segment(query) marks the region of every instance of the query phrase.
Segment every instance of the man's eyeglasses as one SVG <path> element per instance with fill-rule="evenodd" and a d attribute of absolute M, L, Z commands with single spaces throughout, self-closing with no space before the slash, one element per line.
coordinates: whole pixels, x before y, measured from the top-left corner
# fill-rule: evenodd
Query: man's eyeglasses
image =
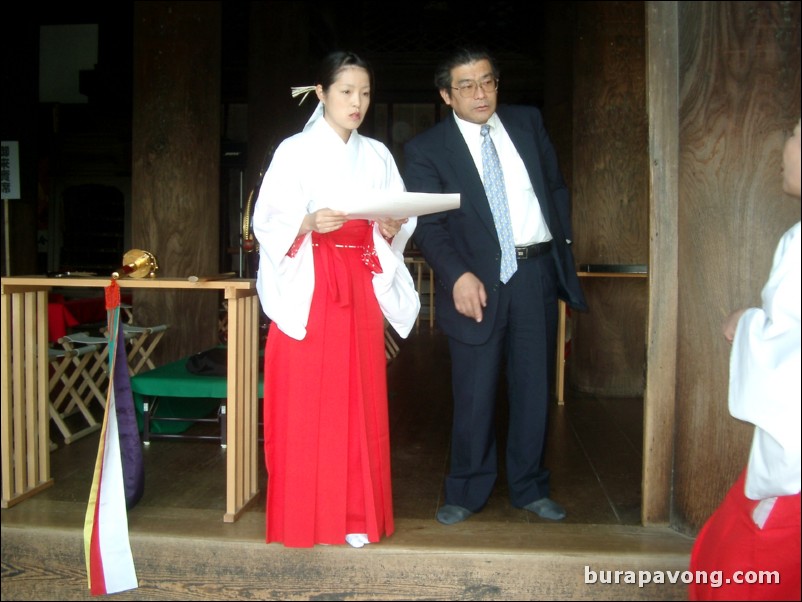
<path fill-rule="evenodd" d="M 482 91 L 487 94 L 494 92 L 498 89 L 498 78 L 488 77 L 478 81 L 470 81 L 462 82 L 456 87 L 451 88 L 457 90 L 462 98 L 473 98 L 477 92 L 477 87 L 481 87 Z"/>

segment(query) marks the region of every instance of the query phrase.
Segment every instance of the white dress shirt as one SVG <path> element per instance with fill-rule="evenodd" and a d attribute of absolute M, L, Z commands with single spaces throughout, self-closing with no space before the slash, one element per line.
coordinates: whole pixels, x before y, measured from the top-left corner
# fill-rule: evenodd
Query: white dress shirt
<path fill-rule="evenodd" d="M 486 123 L 490 126 L 490 136 L 496 148 L 502 167 L 514 238 L 516 246 L 526 246 L 530 244 L 550 241 L 552 237 L 543 217 L 536 195 L 524 164 L 497 114 L 493 113 Z M 479 174 L 483 177 L 481 147 L 483 138 L 480 133 L 481 125 L 465 121 L 453 113 L 455 120 L 466 142 Z"/>

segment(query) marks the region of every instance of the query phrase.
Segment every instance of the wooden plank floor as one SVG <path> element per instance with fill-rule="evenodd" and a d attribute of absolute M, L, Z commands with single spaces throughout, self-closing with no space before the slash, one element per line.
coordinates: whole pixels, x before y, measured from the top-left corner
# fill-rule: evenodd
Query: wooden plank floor
<path fill-rule="evenodd" d="M 424 324 L 406 340 L 399 340 L 400 352 L 388 365 L 388 373 L 396 533 L 374 548 L 392 550 L 424 549 L 459 570 L 459 560 L 446 561 L 443 552 L 523 554 L 532 562 L 531 553 L 550 558 L 562 552 L 576 564 L 583 554 L 590 558 L 619 552 L 638 566 L 644 565 L 638 554 L 657 554 L 657 565 L 678 569 L 685 568 L 691 541 L 668 530 L 640 528 L 643 399 L 580 397 L 567 393 L 565 406 L 552 405 L 546 463 L 552 474 L 552 497 L 567 508 L 568 517 L 558 524 L 510 506 L 502 465 L 495 492 L 484 510 L 458 526 L 444 527 L 434 520 L 436 510 L 442 502 L 442 484 L 447 471 L 451 408 L 449 359 L 446 338 Z M 156 537 L 192 539 L 197 550 L 232 540 L 264 550 L 276 548 L 292 556 L 293 552 L 276 545 L 264 546 L 264 509 L 267 478 L 262 462 L 260 469 L 260 495 L 236 524 L 224 524 L 225 494 L 225 450 L 212 441 L 155 440 L 144 449 L 146 483 L 143 499 L 128 513 L 133 546 Z M 37 554 L 7 535 L 31 529 L 81 530 L 97 447 L 97 433 L 65 446 L 62 441 L 52 455 L 53 487 L 3 512 L 3 600 L 12 586 L 8 572 L 18 559 Z M 446 587 L 443 599 L 530 599 L 520 591 L 462 594 Z M 622 600 L 647 595 L 646 599 L 683 599 L 684 588 L 621 593 Z M 538 586 L 558 599 L 586 595 L 581 588 L 565 590 L 547 581 Z M 56 590 L 35 586 L 15 599 L 45 599 Z M 416 595 L 412 590 L 395 589 L 393 599 L 434 596 L 430 589 Z M 140 593 L 125 599 L 175 599 L 161 590 L 152 597 L 140 585 Z M 307 599 L 304 594 L 286 591 L 275 593 L 277 599 Z M 357 594 L 334 599 L 383 599 Z M 59 592 L 60 599 L 82 599 L 81 595 Z M 610 587 L 599 599 L 616 599 Z M 211 430 L 214 425 L 197 425 L 192 429 Z M 149 561 L 137 560 L 139 574 Z M 420 564 L 432 561 L 421 559 L 410 561 Z M 504 416 L 504 404 L 500 402 L 499 413 Z M 85 575 L 74 575 L 75 580 L 85 580 Z M 79 545 L 75 535 L 69 541 Z M 572 569 L 580 575 L 581 566 Z"/>
<path fill-rule="evenodd" d="M 546 463 L 552 474 L 552 497 L 567 508 L 566 523 L 638 525 L 640 520 L 640 487 L 642 460 L 642 399 L 635 398 L 572 397 L 563 405 L 552 405 Z M 450 371 L 446 338 L 422 326 L 421 332 L 399 342 L 400 353 L 388 366 L 395 515 L 399 518 L 433 519 L 437 508 L 442 502 L 442 484 L 447 471 L 451 415 Z M 139 508 L 164 507 L 221 510 L 221 517 L 225 507 L 225 450 L 212 441 L 155 440 L 144 448 L 146 486 Z M 97 447 L 97 433 L 65 446 L 54 430 L 53 440 L 61 444 L 51 457 L 55 485 L 37 496 L 40 500 L 79 501 L 87 499 Z M 511 523 L 546 522 L 532 514 L 512 507 L 509 503 L 503 465 L 503 447 L 499 449 L 501 469 L 496 489 L 485 509 L 469 520 Z M 260 496 L 250 511 L 263 512 L 267 478 L 260 453 Z M 499 403 L 499 442 L 504 442 L 504 400 Z M 215 425 L 197 425 L 190 432 L 214 433 Z"/>

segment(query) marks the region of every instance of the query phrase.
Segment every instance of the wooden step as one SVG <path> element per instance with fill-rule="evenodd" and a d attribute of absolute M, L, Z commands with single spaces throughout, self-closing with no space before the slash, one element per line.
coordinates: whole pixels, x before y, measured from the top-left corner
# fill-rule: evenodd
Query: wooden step
<path fill-rule="evenodd" d="M 129 512 L 129 534 L 140 588 L 114 595 L 118 600 L 310 600 L 410 600 L 414 599 L 473 600 L 591 599 L 628 600 L 687 600 L 687 587 L 680 574 L 687 569 L 692 539 L 665 528 L 547 523 L 515 524 L 470 520 L 447 528 L 433 520 L 399 519 L 394 536 L 358 550 L 345 545 L 297 549 L 264 543 L 264 512 L 250 511 L 235 523 L 224 523 L 218 511 L 172 508 Z M 47 503 L 47 515 L 31 521 L 38 508 L 36 498 L 2 513 L 2 600 L 90 600 L 83 554 L 84 503 Z M 652 583 L 638 586 L 647 577 Z M 662 576 L 665 583 L 653 583 Z"/>

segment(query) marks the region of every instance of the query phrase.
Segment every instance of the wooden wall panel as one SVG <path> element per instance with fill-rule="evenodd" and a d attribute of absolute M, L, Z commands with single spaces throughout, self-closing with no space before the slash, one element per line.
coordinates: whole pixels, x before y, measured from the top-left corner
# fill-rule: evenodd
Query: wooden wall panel
<path fill-rule="evenodd" d="M 573 217 L 575 239 L 574 252 L 578 263 L 646 264 L 648 260 L 648 188 L 647 127 L 645 97 L 645 57 L 644 4 L 640 2 L 585 2 L 577 15 L 574 52 Z M 590 282 L 588 278 L 583 283 L 590 309 L 588 313 L 574 313 L 572 354 L 567 361 L 567 389 L 603 395 L 635 396 L 643 394 L 645 374 L 646 283 L 620 279 Z"/>
<path fill-rule="evenodd" d="M 221 122 L 220 117 L 221 11 L 219 2 L 135 2 L 134 45 L 134 88 L 132 202 L 132 246 L 152 252 L 158 260 L 161 274 L 175 276 L 218 273 L 219 269 L 220 186 L 219 179 Z M 217 315 L 222 298 L 216 293 L 140 291 L 134 297 L 135 322 L 145 325 L 167 323 L 171 325 L 154 356 L 158 364 L 174 360 L 217 343 Z"/>
<path fill-rule="evenodd" d="M 680 2 L 679 13 L 679 256 L 677 379 L 677 425 L 675 446 L 673 524 L 681 530 L 696 531 L 714 510 L 746 463 L 753 427 L 730 417 L 727 404 L 729 348 L 721 333 L 721 324 L 729 312 L 740 307 L 758 305 L 779 236 L 800 218 L 800 202 L 782 193 L 780 169 L 782 144 L 800 116 L 800 2 Z"/>

